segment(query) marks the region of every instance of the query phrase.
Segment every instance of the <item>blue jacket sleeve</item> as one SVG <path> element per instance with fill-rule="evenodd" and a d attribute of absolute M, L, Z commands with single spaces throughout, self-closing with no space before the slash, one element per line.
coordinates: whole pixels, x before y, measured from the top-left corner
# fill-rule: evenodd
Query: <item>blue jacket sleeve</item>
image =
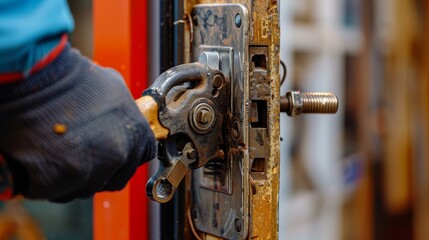
<path fill-rule="evenodd" d="M 11 72 L 24 72 L 29 69 L 42 58 L 57 44 L 61 35 L 65 33 L 70 33 L 74 27 L 73 19 L 67 4 L 67 0 L 0 0 L 0 73 Z"/>

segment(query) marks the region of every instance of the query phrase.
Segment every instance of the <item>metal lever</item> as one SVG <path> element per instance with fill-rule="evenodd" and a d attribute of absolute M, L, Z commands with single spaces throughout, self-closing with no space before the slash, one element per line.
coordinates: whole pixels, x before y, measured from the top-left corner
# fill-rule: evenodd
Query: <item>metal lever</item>
<path fill-rule="evenodd" d="M 187 173 L 189 168 L 189 165 L 195 162 L 197 158 L 197 153 L 193 146 L 191 142 L 188 142 L 183 149 L 182 153 L 180 157 L 173 157 L 173 159 L 168 159 L 172 156 L 164 152 L 164 158 L 158 156 L 162 162 L 161 166 L 156 174 L 150 178 L 146 188 L 147 194 L 152 200 L 162 203 L 168 202 L 173 196 L 178 186 Z M 165 145 L 159 147 L 163 149 L 160 151 L 166 151 Z"/>
<path fill-rule="evenodd" d="M 144 92 L 142 98 L 137 101 L 139 108 L 149 121 L 157 139 L 160 140 L 158 150 L 158 157 L 160 164 L 157 173 L 150 178 L 146 187 L 146 194 L 155 201 L 162 203 L 168 202 L 173 196 L 178 186 L 189 170 L 201 167 L 210 161 L 225 158 L 222 149 L 223 144 L 224 118 L 223 112 L 227 107 L 229 100 L 228 94 L 229 85 L 220 69 L 211 68 L 205 64 L 196 62 L 177 66 L 170 69 L 159 76 L 149 89 Z"/>

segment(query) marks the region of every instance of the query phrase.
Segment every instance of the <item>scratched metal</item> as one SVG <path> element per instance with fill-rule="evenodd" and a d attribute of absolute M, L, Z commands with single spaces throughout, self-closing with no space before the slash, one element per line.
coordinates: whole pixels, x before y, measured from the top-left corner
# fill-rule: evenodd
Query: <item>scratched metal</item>
<path fill-rule="evenodd" d="M 247 8 L 238 4 L 209 4 L 195 6 L 191 13 L 194 29 L 194 36 L 192 48 L 192 60 L 197 61 L 201 53 L 209 51 L 219 52 L 221 57 L 220 69 L 230 83 L 230 103 L 223 113 L 226 122 L 224 132 L 225 144 L 224 148 L 225 156 L 223 160 L 211 162 L 204 167 L 193 171 L 191 187 L 191 203 L 194 226 L 199 231 L 227 239 L 244 239 L 248 237 L 249 215 L 249 186 L 248 182 L 249 176 L 249 151 L 248 146 L 249 142 L 248 127 L 249 110 L 248 93 L 249 86 L 248 41 L 249 17 Z"/>
<path fill-rule="evenodd" d="M 279 103 L 280 99 L 279 56 L 280 32 L 278 5 L 280 1 L 274 0 L 188 0 L 184 2 L 186 12 L 191 12 L 192 7 L 196 4 L 235 3 L 245 5 L 249 12 L 249 29 L 248 44 L 252 46 L 262 47 L 266 47 L 268 54 L 267 72 L 256 72 L 250 69 L 250 90 L 249 101 L 253 98 L 258 99 L 265 98 L 268 100 L 268 123 L 269 129 L 265 130 L 261 129 L 256 129 L 249 135 L 250 142 L 249 148 L 251 149 L 258 145 L 263 141 L 264 148 L 269 147 L 269 151 L 265 152 L 266 160 L 265 164 L 266 170 L 262 173 L 250 172 L 254 179 L 249 178 L 249 182 L 243 182 L 244 185 L 250 183 L 253 191 L 249 196 L 249 220 L 246 227 L 249 232 L 247 239 L 278 239 L 278 205 L 280 150 L 280 127 L 279 120 L 280 110 Z M 209 234 L 205 233 L 203 238 L 208 240 L 221 239 Z M 253 84 L 254 81 L 258 82 L 262 75 L 265 79 L 265 83 Z M 270 98 L 266 98 L 267 94 L 268 90 L 270 93 Z M 192 49 L 187 44 L 185 49 Z M 252 154 L 259 152 L 259 150 L 255 150 Z M 269 133 L 268 137 L 260 138 L 267 135 L 265 134 Z M 253 162 L 253 157 L 248 160 Z M 262 89 L 260 94 L 258 89 Z"/>

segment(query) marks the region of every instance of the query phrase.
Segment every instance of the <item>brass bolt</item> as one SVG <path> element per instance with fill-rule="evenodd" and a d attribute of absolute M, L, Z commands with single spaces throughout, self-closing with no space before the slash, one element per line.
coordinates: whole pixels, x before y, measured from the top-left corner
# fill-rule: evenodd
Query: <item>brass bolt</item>
<path fill-rule="evenodd" d="M 190 122 L 193 129 L 194 130 L 199 133 L 204 134 L 210 132 L 215 124 L 215 120 L 216 118 L 213 107 L 208 103 L 204 102 L 200 102 L 194 107 L 193 108 L 190 113 Z"/>
<path fill-rule="evenodd" d="M 285 97 L 281 97 L 280 102 L 281 108 L 281 112 L 286 112 L 290 116 L 297 116 L 301 114 L 333 114 L 337 112 L 339 106 L 338 99 L 333 93 L 327 92 L 305 92 L 301 93 L 300 91 L 289 91 Z"/>

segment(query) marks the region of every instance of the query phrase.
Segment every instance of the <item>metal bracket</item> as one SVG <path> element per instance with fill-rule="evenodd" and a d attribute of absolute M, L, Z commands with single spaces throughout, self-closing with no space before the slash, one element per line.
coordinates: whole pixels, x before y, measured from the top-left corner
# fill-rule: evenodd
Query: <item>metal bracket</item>
<path fill-rule="evenodd" d="M 249 151 L 248 147 L 249 139 L 248 123 L 249 119 L 249 86 L 248 34 L 249 24 L 249 15 L 246 7 L 239 4 L 208 4 L 206 5 L 196 5 L 191 12 L 194 36 L 192 47 L 192 60 L 202 62 L 213 68 L 221 70 L 230 87 L 230 102 L 224 112 L 225 127 L 222 134 L 225 141 L 223 149 L 225 153 L 224 158 L 210 161 L 203 167 L 192 171 L 191 198 L 193 224 L 197 230 L 227 239 L 244 239 L 248 236 L 249 216 Z"/>

